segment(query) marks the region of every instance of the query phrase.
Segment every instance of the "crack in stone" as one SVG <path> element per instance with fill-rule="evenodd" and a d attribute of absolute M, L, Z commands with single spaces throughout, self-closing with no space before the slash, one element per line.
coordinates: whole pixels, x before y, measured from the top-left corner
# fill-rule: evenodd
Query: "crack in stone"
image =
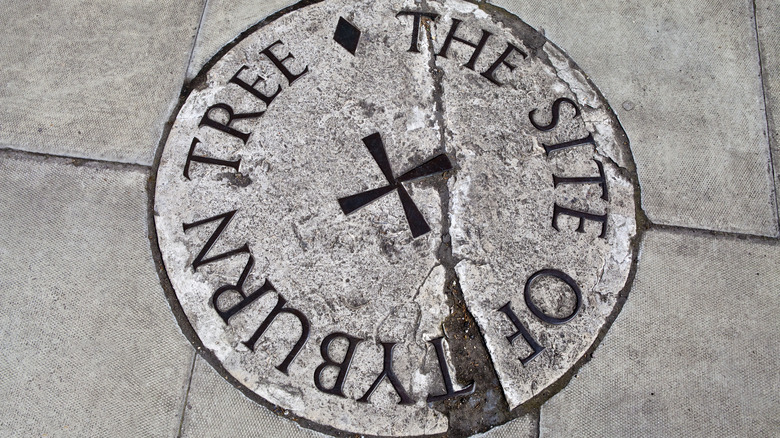
<path fill-rule="evenodd" d="M 449 420 L 448 436 L 455 438 L 473 435 L 505 422 L 512 418 L 507 401 L 481 331 L 466 305 L 455 267 L 461 261 L 453 255 L 451 233 L 451 221 L 449 206 L 451 199 L 448 184 L 449 178 L 457 178 L 458 163 L 454 158 L 454 151 L 448 151 L 446 142 L 447 128 L 445 111 L 443 78 L 446 72 L 436 64 L 432 21 L 424 17 L 421 22 L 424 27 L 427 40 L 428 64 L 434 84 L 435 119 L 439 130 L 439 152 L 447 155 L 454 164 L 455 170 L 445 173 L 438 186 L 441 203 L 441 240 L 436 255 L 438 261 L 445 269 L 444 293 L 449 296 L 451 313 L 442 323 L 442 329 L 451 351 L 459 351 L 449 359 L 456 372 L 455 379 L 462 388 L 473 381 L 475 385 L 475 393 L 468 397 L 458 397 L 433 403 L 432 407 L 446 414 Z M 486 411 L 484 406 L 498 406 L 495 410 Z M 422 0 L 421 7 L 428 8 L 428 0 Z"/>
<path fill-rule="evenodd" d="M 550 46 L 544 46 L 542 52 L 546 54 L 551 66 L 553 67 L 556 77 L 563 82 L 569 91 L 580 105 L 588 107 L 592 109 L 599 109 L 586 103 L 588 99 L 580 95 L 575 89 L 573 82 L 577 81 L 575 75 L 578 73 L 582 74 L 583 78 L 587 85 L 591 85 L 593 89 L 597 88 L 591 84 L 589 79 L 583 71 L 577 69 L 573 61 L 560 49 L 549 42 Z M 567 70 L 574 80 L 564 78 L 560 73 Z M 565 68 L 555 64 L 560 63 L 565 64 Z M 558 52 L 550 54 L 550 50 Z"/>
<path fill-rule="evenodd" d="M 415 302 L 420 293 L 422 288 L 426 283 L 432 274 L 436 267 L 438 267 L 442 265 L 440 264 L 434 264 L 436 265 L 432 266 L 427 274 L 424 278 L 413 297 L 412 298 L 412 302 Z"/>
<path fill-rule="evenodd" d="M 298 228 L 297 224 L 293 223 L 292 226 L 294 235 L 298 242 L 301 249 L 305 252 L 308 250 L 308 245 L 304 239 L 303 238 Z"/>
<path fill-rule="evenodd" d="M 422 313 L 423 311 L 421 305 L 417 303 L 415 303 L 417 314 L 415 322 L 415 328 L 413 334 L 413 341 L 417 341 L 420 328 L 422 320 Z M 425 355 L 423 358 L 423 364 L 424 366 L 425 359 Z"/>
<path fill-rule="evenodd" d="M 559 48 L 552 46 L 551 50 L 559 52 L 551 56 L 546 47 L 538 53 L 544 53 L 553 67 L 557 78 L 565 85 L 567 89 L 579 104 L 592 109 L 605 111 L 607 117 L 603 119 L 586 119 L 584 113 L 582 116 L 583 123 L 589 123 L 595 126 L 599 122 L 608 122 L 614 118 L 617 125 L 620 126 L 618 121 L 616 115 L 609 115 L 610 111 L 609 105 L 606 99 L 598 90 L 587 75 L 580 70 L 578 71 L 576 64 Z M 563 77 L 560 73 L 564 68 L 555 64 L 552 59 L 565 63 L 565 70 L 567 70 L 573 75 L 578 72 L 583 75 L 583 79 L 596 93 L 599 98 L 606 104 L 606 108 L 596 108 L 586 103 L 588 99 L 581 96 L 575 89 L 576 87 L 567 79 Z M 634 181 L 630 173 L 635 173 L 635 169 L 628 168 L 620 165 L 610 156 L 602 152 L 596 143 L 593 148 L 595 156 L 611 163 L 618 171 L 621 176 L 629 181 Z M 586 126 L 586 131 L 590 132 Z"/>
<path fill-rule="evenodd" d="M 382 327 L 389 317 L 394 315 L 397 309 L 397 306 L 393 306 L 390 310 L 379 322 L 379 323 L 374 326 L 373 337 L 374 340 L 379 340 L 378 333 L 380 328 Z"/>
<path fill-rule="evenodd" d="M 620 176 L 627 180 L 627 181 L 631 182 L 630 176 L 628 173 L 629 169 L 624 166 L 621 166 L 609 156 L 601 153 L 598 150 L 598 148 L 594 148 L 594 156 L 601 159 L 603 164 L 606 160 L 606 162 L 611 165 L 618 170 Z"/>
<path fill-rule="evenodd" d="M 457 263 L 452 252 L 450 231 L 451 225 L 449 210 L 450 196 L 447 181 L 451 178 L 458 178 L 452 173 L 457 170 L 458 164 L 453 154 L 448 153 L 446 142 L 446 125 L 444 105 L 444 92 L 442 80 L 445 72 L 437 66 L 433 40 L 432 23 L 430 19 L 423 17 L 421 22 L 424 27 L 428 45 L 427 49 L 429 57 L 428 64 L 434 87 L 433 96 L 435 104 L 434 116 L 439 130 L 439 153 L 446 154 L 454 164 L 455 170 L 445 173 L 443 178 L 438 187 L 440 201 L 441 219 L 441 241 L 436 256 L 439 264 L 446 269 L 445 284 L 449 283 L 452 278 L 456 278 L 454 267 Z M 424 8 L 428 6 L 427 1 L 423 0 L 421 4 Z"/>
<path fill-rule="evenodd" d="M 176 438 L 180 438 L 182 437 L 185 418 L 187 413 L 187 407 L 189 399 L 196 363 L 199 356 L 196 350 L 192 350 L 192 359 L 189 373 L 187 381 L 187 385 L 182 402 L 182 406 L 180 411 L 179 422 Z"/>
<path fill-rule="evenodd" d="M 415 328 L 413 332 L 413 340 L 417 341 L 420 328 L 422 321 L 422 317 L 423 311 L 422 306 L 418 303 L 416 301 L 422 289 L 428 281 L 433 272 L 437 267 L 442 266 L 439 264 L 435 264 L 429 271 L 421 283 L 416 292 L 412 298 L 412 302 L 416 307 L 417 311 L 417 315 L 415 321 Z"/>

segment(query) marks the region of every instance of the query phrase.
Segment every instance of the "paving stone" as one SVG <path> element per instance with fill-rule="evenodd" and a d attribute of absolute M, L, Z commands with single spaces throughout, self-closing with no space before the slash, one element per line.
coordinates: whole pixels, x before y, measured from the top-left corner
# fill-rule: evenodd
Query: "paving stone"
<path fill-rule="evenodd" d="M 590 76 L 612 104 L 630 138 L 642 188 L 643 206 L 650 219 L 657 223 L 770 236 L 779 234 L 769 161 L 761 84 L 751 0 L 678 2 L 674 3 L 608 0 L 596 4 L 575 0 L 560 2 L 512 0 L 493 0 L 494 4 L 504 7 L 538 29 L 543 29 L 550 40 L 566 50 Z"/>
<path fill-rule="evenodd" d="M 253 397 L 327 428 L 367 435 L 413 436 L 427 434 L 461 436 L 481 432 L 527 412 L 522 404 L 544 399 L 609 326 L 635 258 L 632 241 L 636 233 L 636 182 L 627 139 L 608 105 L 566 55 L 525 24 L 488 5 L 459 1 L 378 0 L 364 3 L 331 0 L 302 7 L 252 29 L 193 80 L 155 165 L 154 219 L 164 283 L 183 328 L 209 361 Z"/>
<path fill-rule="evenodd" d="M 758 0 L 755 4 L 764 83 L 764 87 L 767 107 L 768 124 L 774 165 L 775 188 L 780 187 L 780 30 L 776 24 L 780 21 L 780 6 L 776 1 L 768 0 Z"/>
<path fill-rule="evenodd" d="M 538 438 L 539 417 L 537 413 L 530 413 L 513 420 L 513 421 L 490 430 L 482 434 L 474 435 L 474 438 Z"/>
<path fill-rule="evenodd" d="M 182 2 L 170 1 L 136 0 L 112 3 L 109 7 L 105 2 L 85 0 L 31 0 L 5 5 L 0 33 L 0 64 L 4 65 L 0 73 L 0 145 L 18 149 L 55 154 L 134 163 L 150 164 L 165 125 L 177 100 L 201 13 L 204 0 Z"/>
<path fill-rule="evenodd" d="M 144 171 L 99 169 L 90 164 L 72 165 L 57 159 L 30 158 L 5 151 L 0 159 L 1 188 L 0 193 L 0 222 L 3 226 L 0 242 L 0 286 L 4 291 L 4 304 L 0 313 L 0 335 L 5 340 L 0 361 L 0 436 L 110 436 L 114 437 L 173 436 L 178 426 L 193 351 L 176 327 L 154 271 L 146 234 L 144 186 L 148 175 Z"/>
<path fill-rule="evenodd" d="M 187 74 L 188 78 L 193 78 L 210 59 L 223 47 L 247 29 L 275 12 L 298 2 L 294 0 L 266 0 L 262 1 L 250 0 L 208 0 L 203 16 Z"/>
<path fill-rule="evenodd" d="M 675 232 L 651 231 L 645 235 L 635 284 L 622 311 L 590 362 L 583 367 L 567 387 L 541 408 L 541 437 L 583 436 L 588 437 L 615 436 L 625 437 L 674 436 L 724 437 L 737 436 L 775 436 L 780 427 L 780 348 L 776 340 L 780 325 L 775 314 L 780 305 L 780 272 L 777 268 L 780 255 L 779 243 Z"/>
<path fill-rule="evenodd" d="M 181 438 L 209 438 L 219 436 L 238 438 L 271 437 L 280 438 L 325 438 L 327 435 L 299 427 L 295 423 L 275 414 L 265 407 L 249 399 L 224 379 L 202 358 L 198 357 L 195 364 L 181 430 Z"/>
<path fill-rule="evenodd" d="M 210 438 L 216 436 L 225 436 L 237 438 L 245 438 L 270 436 L 280 438 L 323 438 L 328 436 L 309 429 L 301 428 L 294 423 L 275 414 L 265 407 L 247 398 L 223 378 L 202 358 L 198 357 L 195 364 L 181 430 L 181 438 Z M 537 438 L 538 414 L 531 413 L 482 434 L 474 435 L 474 438 Z"/>

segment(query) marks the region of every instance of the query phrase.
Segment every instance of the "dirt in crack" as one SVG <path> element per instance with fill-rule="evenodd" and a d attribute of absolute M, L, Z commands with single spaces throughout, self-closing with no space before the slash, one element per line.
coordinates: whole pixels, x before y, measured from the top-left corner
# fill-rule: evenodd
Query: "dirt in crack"
<path fill-rule="evenodd" d="M 453 398 L 432 404 L 433 408 L 447 414 L 449 419 L 449 430 L 446 436 L 455 438 L 470 436 L 511 420 L 512 416 L 480 331 L 473 317 L 467 309 L 455 270 L 456 260 L 453 255 L 449 232 L 450 228 L 449 208 L 450 198 L 447 180 L 457 177 L 457 170 L 446 172 L 438 182 L 438 189 L 441 202 L 442 232 L 441 243 L 437 253 L 437 258 L 446 271 L 445 293 L 452 313 L 441 323 L 452 355 L 451 364 L 456 371 L 455 382 L 458 387 L 464 387 L 474 381 L 475 389 L 473 395 Z M 458 163 L 454 161 L 454 151 L 448 151 L 446 145 L 446 125 L 444 104 L 443 71 L 436 64 L 430 20 L 424 18 L 422 22 L 428 39 L 429 69 L 434 81 L 434 97 L 436 104 L 436 118 L 440 132 L 440 152 L 449 155 L 456 168 Z"/>
<path fill-rule="evenodd" d="M 443 324 L 452 356 L 452 364 L 457 373 L 457 383 L 462 387 L 473 381 L 475 385 L 475 392 L 471 396 L 454 398 L 441 402 L 439 406 L 433 406 L 447 413 L 449 417 L 449 437 L 466 437 L 486 430 L 492 427 L 509 421 L 512 417 L 497 376 L 494 370 L 476 322 L 467 309 L 457 279 L 453 278 L 447 281 L 447 295 L 451 303 L 452 312 Z"/>

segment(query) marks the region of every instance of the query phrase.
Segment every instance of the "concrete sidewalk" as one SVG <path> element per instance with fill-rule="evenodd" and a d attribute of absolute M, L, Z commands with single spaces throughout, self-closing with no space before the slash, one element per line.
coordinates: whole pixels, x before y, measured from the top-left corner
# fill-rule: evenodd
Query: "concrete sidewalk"
<path fill-rule="evenodd" d="M 197 355 L 175 322 L 156 274 L 147 233 L 148 196 L 146 190 L 154 154 L 184 86 L 221 47 L 262 18 L 293 3 L 289 1 L 212 0 L 99 2 L 83 0 L 34 0 L 6 4 L 0 34 L 4 42 L 0 50 L 0 284 L 6 297 L 0 319 L 4 350 L 0 363 L 0 436 L 304 437 L 321 435 L 301 428 L 245 398 Z M 487 433 L 485 437 L 648 436 L 775 436 L 780 430 L 780 323 L 774 314 L 780 307 L 780 223 L 778 219 L 780 86 L 780 5 L 774 0 L 692 0 L 688 2 L 498 0 L 491 2 L 514 13 L 568 53 L 604 93 L 630 137 L 642 192 L 642 207 L 650 221 L 642 242 L 637 275 L 626 305 L 594 355 L 567 387 L 534 414 Z"/>

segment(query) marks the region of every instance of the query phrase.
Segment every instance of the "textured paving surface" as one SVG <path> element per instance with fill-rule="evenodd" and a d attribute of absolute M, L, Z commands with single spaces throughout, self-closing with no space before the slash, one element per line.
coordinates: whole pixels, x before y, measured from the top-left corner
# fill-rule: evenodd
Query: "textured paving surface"
<path fill-rule="evenodd" d="M 204 0 L 182 2 L 145 0 L 123 1 L 106 6 L 105 2 L 84 0 L 34 0 L 21 2 L 4 2 L 0 38 L 4 41 L 0 50 L 0 145 L 29 151 L 132 163 L 151 164 L 153 152 L 180 92 Z"/>
<path fill-rule="evenodd" d="M 632 141 L 647 213 L 654 222 L 670 226 L 647 233 L 635 289 L 595 357 L 565 389 L 541 408 L 541 436 L 768 436 L 780 428 L 778 325 L 771 312 L 778 308 L 778 240 L 681 230 L 676 226 L 760 236 L 777 236 L 776 168 L 780 165 L 778 122 L 780 118 L 780 11 L 775 0 L 742 0 L 671 2 L 494 1 L 545 32 L 548 38 L 571 55 L 612 103 Z M 155 274 L 146 235 L 146 168 L 4 151 L 0 155 L 0 284 L 5 292 L 0 327 L 4 342 L 0 370 L 0 436 L 61 436 L 314 436 L 252 405 L 198 359 L 192 379 L 193 351 L 176 327 Z M 291 3 L 206 0 L 184 2 L 136 0 L 106 7 L 101 1 L 31 1 L 5 5 L 0 28 L 0 146 L 8 149 L 149 165 L 182 86 L 218 49 L 260 18 Z M 533 417 L 491 432 L 496 436 L 535 436 L 536 422 Z"/>
<path fill-rule="evenodd" d="M 245 397 L 224 379 L 207 363 L 202 359 L 198 358 L 195 363 L 180 436 L 184 438 L 206 438 L 218 436 L 225 436 L 238 438 L 251 437 L 298 438 L 323 438 L 327 436 L 298 426 L 293 422 L 282 420 L 275 414 Z M 475 436 L 479 438 L 531 438 L 537 436 L 538 422 L 537 414 L 529 414 L 512 422 Z"/>
<path fill-rule="evenodd" d="M 780 3 L 770 0 L 757 0 L 756 5 L 756 14 L 757 28 L 760 45 L 764 89 L 767 108 L 767 118 L 774 169 L 780 168 L 780 28 L 776 25 L 780 20 Z M 780 172 L 775 171 L 775 191 L 780 185 Z"/>
<path fill-rule="evenodd" d="M 148 254 L 144 218 L 146 198 L 143 189 L 147 172 L 134 169 L 108 169 L 86 164 L 78 166 L 59 159 L 43 159 L 3 151 L 0 156 L 0 220 L 3 229 L 0 244 L 0 286 L 4 292 L 3 309 L 0 313 L 0 335 L 4 341 L 0 364 L 0 435 L 5 436 L 135 436 L 172 436 L 178 427 L 182 400 L 193 353 L 170 314 Z"/>
<path fill-rule="evenodd" d="M 516 419 L 511 422 L 495 428 L 483 434 L 475 435 L 474 438 L 533 438 L 538 436 L 539 419 L 537 414 L 526 414 L 528 415 Z"/>
<path fill-rule="evenodd" d="M 269 410 L 250 400 L 219 375 L 209 364 L 199 357 L 195 362 L 189 394 L 181 431 L 181 438 L 206 438 L 218 436 L 245 438 L 264 436 L 283 438 L 324 438 L 326 435 L 301 428 L 291 421 L 283 420 Z"/>
<path fill-rule="evenodd" d="M 644 437 L 649 436 L 772 436 L 780 429 L 780 418 L 777 414 L 780 401 L 780 370 L 777 363 L 780 352 L 776 339 L 780 324 L 774 314 L 780 306 L 780 272 L 777 268 L 780 252 L 779 243 L 674 231 L 652 231 L 645 236 L 639 270 L 631 296 L 593 359 L 563 391 L 551 399 L 542 409 L 541 429 L 543 437 L 594 436 Z"/>
<path fill-rule="evenodd" d="M 752 2 L 745 0 L 676 2 L 678 3 L 611 0 L 595 3 L 576 0 L 556 2 L 493 0 L 496 4 L 516 13 L 534 27 L 545 29 L 548 38 L 566 50 L 598 86 L 613 106 L 630 138 L 643 191 L 643 206 L 650 219 L 658 223 L 733 232 L 777 236 L 778 229 L 764 113 L 764 102 Z"/>
<path fill-rule="evenodd" d="M 210 0 L 205 9 L 187 73 L 189 79 L 194 77 L 209 60 L 224 46 L 261 19 L 297 2 L 288 0 L 266 0 L 262 1 L 248 0 Z"/>

